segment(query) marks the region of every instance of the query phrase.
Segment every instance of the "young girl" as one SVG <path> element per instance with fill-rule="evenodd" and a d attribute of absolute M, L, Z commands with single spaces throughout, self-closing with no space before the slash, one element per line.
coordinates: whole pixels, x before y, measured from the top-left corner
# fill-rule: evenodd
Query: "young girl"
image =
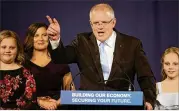
<path fill-rule="evenodd" d="M 25 68 L 21 65 L 24 61 L 23 50 L 17 35 L 15 32 L 8 30 L 4 30 L 0 32 L 0 110 L 9 109 L 33 109 L 33 105 L 36 101 L 35 95 L 36 89 L 36 84 L 32 74 Z"/>
<path fill-rule="evenodd" d="M 177 109 L 179 110 L 179 77 L 179 48 L 175 47 L 171 47 L 167 49 L 166 49 L 163 55 L 161 60 L 162 66 L 162 75 L 163 79 L 162 81 L 157 83 L 157 93 L 158 107 L 154 108 L 157 109 L 164 109 L 162 110 L 171 109 Z"/>

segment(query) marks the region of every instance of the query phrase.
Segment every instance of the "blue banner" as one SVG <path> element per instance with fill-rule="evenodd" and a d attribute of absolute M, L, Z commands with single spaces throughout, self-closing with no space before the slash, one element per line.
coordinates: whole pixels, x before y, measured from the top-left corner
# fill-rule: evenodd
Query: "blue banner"
<path fill-rule="evenodd" d="M 143 104 L 143 92 L 139 91 L 132 92 L 128 91 L 66 91 L 62 90 L 61 93 L 61 104 L 67 104 L 72 105 L 77 104 L 77 105 L 81 104 L 82 105 L 125 105 L 138 106 L 142 106 Z"/>

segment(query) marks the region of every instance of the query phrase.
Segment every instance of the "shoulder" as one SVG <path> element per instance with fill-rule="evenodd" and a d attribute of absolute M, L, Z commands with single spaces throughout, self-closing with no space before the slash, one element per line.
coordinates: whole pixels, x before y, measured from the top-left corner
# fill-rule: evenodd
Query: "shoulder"
<path fill-rule="evenodd" d="M 90 32 L 85 32 L 77 34 L 77 37 L 88 37 L 92 35 L 94 33 Z"/>
<path fill-rule="evenodd" d="M 116 39 L 117 43 L 122 45 L 126 48 L 131 49 L 129 50 L 139 49 L 143 47 L 141 40 L 133 36 L 122 33 L 119 32 L 115 30 L 117 37 L 116 35 Z"/>
<path fill-rule="evenodd" d="M 80 40 L 89 40 L 91 36 L 94 36 L 93 32 L 85 32 L 77 34 L 77 39 Z"/>
<path fill-rule="evenodd" d="M 50 66 L 54 67 L 52 66 L 56 67 L 67 68 L 69 67 L 68 64 L 62 64 L 54 63 L 56 62 L 52 60 L 49 64 L 50 64 Z"/>
<path fill-rule="evenodd" d="M 51 64 L 52 69 L 57 70 L 60 72 L 70 72 L 70 69 L 68 64 L 57 64 L 52 61 Z"/>
<path fill-rule="evenodd" d="M 23 77 L 27 79 L 27 78 L 31 77 L 30 78 L 32 77 L 33 79 L 33 75 L 29 69 L 25 67 L 22 67 L 22 73 Z"/>
<path fill-rule="evenodd" d="M 163 82 L 157 82 L 156 85 L 158 85 L 162 83 Z"/>
<path fill-rule="evenodd" d="M 133 36 L 122 33 L 118 32 L 115 33 L 117 33 L 117 37 L 123 38 L 121 39 L 126 42 L 140 43 L 141 42 L 140 39 Z"/>
<path fill-rule="evenodd" d="M 29 60 L 31 59 L 27 59 L 27 56 L 23 65 L 23 67 L 27 69 L 32 69 L 30 68 L 34 66 L 34 64 Z"/>
<path fill-rule="evenodd" d="M 34 86 L 35 86 L 36 83 L 35 82 L 34 76 L 33 75 L 30 71 L 29 69 L 23 67 L 22 71 L 23 69 L 23 79 L 24 77 L 26 81 L 26 85 L 30 85 L 30 84 Z"/>
<path fill-rule="evenodd" d="M 157 82 L 156 84 L 156 88 L 158 88 L 161 84 L 161 82 Z"/>
<path fill-rule="evenodd" d="M 161 93 L 161 82 L 157 82 L 156 85 L 156 92 L 157 94 Z"/>
<path fill-rule="evenodd" d="M 78 44 L 82 42 L 83 43 L 85 41 L 90 39 L 90 36 L 94 33 L 90 32 L 83 32 L 85 33 L 80 33 L 76 35 L 75 39 L 71 42 L 71 45 L 76 46 L 80 45 Z"/>

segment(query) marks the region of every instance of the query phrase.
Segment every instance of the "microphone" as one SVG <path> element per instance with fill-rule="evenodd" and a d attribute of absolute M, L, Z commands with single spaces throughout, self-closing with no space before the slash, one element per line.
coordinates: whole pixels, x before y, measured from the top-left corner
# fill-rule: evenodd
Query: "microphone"
<path fill-rule="evenodd" d="M 104 80 L 104 82 L 111 82 L 117 80 L 124 80 L 128 82 L 129 84 L 128 91 L 132 91 L 132 86 L 135 92 L 135 87 L 130 80 L 123 78 L 114 78 L 116 79 L 108 80 Z"/>
<path fill-rule="evenodd" d="M 74 86 L 73 80 L 74 81 L 75 80 L 77 76 L 83 74 L 80 72 L 76 74 L 73 78 L 70 84 L 70 90 L 72 90 Z"/>
<path fill-rule="evenodd" d="M 122 66 L 116 61 L 117 64 L 121 70 L 121 72 L 123 72 L 126 76 L 128 79 L 129 84 L 130 82 L 128 89 L 128 91 L 132 91 L 132 87 L 133 88 L 135 92 L 135 87 L 130 78 L 127 74 Z M 126 80 L 127 80 L 127 79 L 126 78 Z"/>
<path fill-rule="evenodd" d="M 113 80 L 109 80 L 112 81 L 119 79 L 127 81 L 129 84 L 128 91 L 132 91 L 132 87 L 133 88 L 135 92 L 135 87 L 130 78 L 125 71 L 123 67 L 122 69 L 122 66 L 119 64 L 121 63 L 119 63 L 115 60 L 114 60 L 117 65 L 118 65 L 121 70 L 121 72 L 125 74 L 127 78 L 128 79 L 124 78 L 116 78 Z"/>
<path fill-rule="evenodd" d="M 91 69 L 93 67 L 89 66 L 91 67 L 88 67 L 76 74 L 73 78 L 70 84 L 70 90 L 72 90 L 74 86 L 73 80 L 74 82 L 76 78 L 77 77 L 80 75 L 84 75 L 83 74 L 87 69 Z"/>
<path fill-rule="evenodd" d="M 128 89 L 128 91 L 132 91 L 132 87 L 133 88 L 135 92 L 135 87 L 130 78 L 127 74 L 122 66 L 123 65 L 119 65 L 121 64 L 116 61 L 116 63 L 124 74 L 125 74 L 128 79 L 129 84 L 130 82 Z M 143 101 L 144 107 L 143 107 L 146 111 L 145 100 L 145 96 Z M 127 79 L 126 78 L 126 80 L 127 80 Z"/>
<path fill-rule="evenodd" d="M 135 87 L 132 83 L 132 82 L 125 78 L 115 78 L 111 80 L 104 80 L 104 82 L 98 82 L 101 84 L 102 83 L 104 86 L 104 91 L 106 89 L 105 84 L 106 82 L 110 82 L 118 80 L 122 80 L 126 81 L 130 84 L 128 88 L 128 91 L 132 91 L 132 87 L 131 89 L 132 86 L 135 92 Z"/>

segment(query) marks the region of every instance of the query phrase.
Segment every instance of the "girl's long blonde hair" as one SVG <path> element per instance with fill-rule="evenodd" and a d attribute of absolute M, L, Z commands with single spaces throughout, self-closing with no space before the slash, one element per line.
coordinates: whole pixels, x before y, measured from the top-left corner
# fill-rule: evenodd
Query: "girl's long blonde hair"
<path fill-rule="evenodd" d="M 165 55 L 169 54 L 170 53 L 174 53 L 178 55 L 179 58 L 179 48 L 175 47 L 170 47 L 166 49 L 163 54 L 161 60 L 162 67 L 161 72 L 162 76 L 162 80 L 164 80 L 168 77 L 167 76 L 163 68 L 164 60 Z"/>

